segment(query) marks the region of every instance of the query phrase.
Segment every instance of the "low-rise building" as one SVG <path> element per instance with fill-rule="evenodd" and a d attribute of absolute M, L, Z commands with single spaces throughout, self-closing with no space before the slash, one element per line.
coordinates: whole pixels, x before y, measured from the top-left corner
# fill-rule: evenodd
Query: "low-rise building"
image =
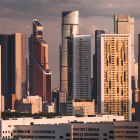
<path fill-rule="evenodd" d="M 43 101 L 43 104 L 42 109 L 43 107 L 42 111 L 45 113 L 54 113 L 55 112 L 54 107 L 54 102 L 47 102 Z"/>
<path fill-rule="evenodd" d="M 23 111 L 24 110 L 30 111 L 28 112 L 32 114 L 42 112 L 42 98 L 37 95 L 35 96 L 27 96 L 21 100 L 21 102 L 18 106 L 18 111 L 19 113 Z"/>
<path fill-rule="evenodd" d="M 14 139 L 29 139 L 33 140 L 34 139 L 38 140 L 43 139 L 49 139 L 49 140 L 53 139 L 60 140 L 58 139 L 71 140 L 128 140 L 139 140 L 140 138 L 140 129 L 138 129 L 140 126 L 140 122 L 125 121 L 103 122 L 102 123 L 88 122 L 84 123 L 84 122 L 73 121 L 65 124 L 51 124 L 53 125 L 48 124 L 38 125 L 40 124 L 23 125 L 19 125 L 14 129 L 13 134 Z"/>
<path fill-rule="evenodd" d="M 68 115 L 94 115 L 95 113 L 94 114 L 95 106 L 94 99 L 75 99 L 71 100 L 68 100 L 67 103 L 67 111 Z"/>
<path fill-rule="evenodd" d="M 87 123 L 88 122 L 97 122 L 95 123 L 103 122 L 114 121 L 112 120 L 120 121 L 124 121 L 124 116 L 110 115 L 101 115 L 103 116 L 87 117 L 83 117 L 67 116 L 61 116 L 63 117 L 58 116 L 53 118 L 44 118 L 46 117 L 37 119 L 31 117 L 27 118 L 6 118 L 9 120 L 2 120 L 1 118 L 0 123 L 0 137 L 2 137 L 2 139 L 11 139 L 15 138 L 13 137 L 14 133 L 13 135 L 15 129 L 17 129 L 17 126 L 21 125 L 25 126 L 23 125 L 29 125 L 33 124 L 36 125 L 40 125 L 40 126 L 45 124 L 45 125 L 49 124 L 47 125 L 53 124 L 53 125 L 57 124 L 58 125 L 64 123 L 68 123 L 72 122 L 76 123 L 76 121 L 79 122 Z M 42 133 L 40 134 L 38 135 L 40 135 L 44 134 Z M 25 129 L 28 130 L 30 129 Z"/>

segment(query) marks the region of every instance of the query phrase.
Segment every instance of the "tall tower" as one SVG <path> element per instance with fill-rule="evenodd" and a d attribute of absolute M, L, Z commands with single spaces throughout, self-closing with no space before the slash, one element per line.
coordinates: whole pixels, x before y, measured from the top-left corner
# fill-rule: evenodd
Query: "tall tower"
<path fill-rule="evenodd" d="M 134 66 L 135 68 L 134 63 L 134 18 L 130 18 L 130 16 L 128 15 L 114 15 L 114 33 L 117 34 L 131 34 L 131 76 L 135 76 L 135 73 Z"/>
<path fill-rule="evenodd" d="M 95 105 L 97 105 L 97 50 L 98 44 L 97 46 L 99 40 L 100 41 L 99 39 L 98 41 L 98 36 L 102 35 L 100 34 L 105 34 L 105 31 L 103 30 L 96 30 L 95 33 L 95 54 L 93 56 L 93 71 L 94 85 L 94 89 L 93 93 L 94 93 L 93 97 L 95 100 Z"/>
<path fill-rule="evenodd" d="M 27 65 L 26 46 L 26 34 L 18 33 L 14 33 L 16 34 L 1 34 L 0 36 L 1 54 L 1 81 L 2 79 L 1 86 L 1 94 L 5 96 L 5 100 L 7 101 L 7 100 L 11 94 L 15 94 L 16 95 L 16 99 L 18 100 L 22 99 L 23 96 L 26 95 L 27 91 Z M 11 108 L 10 105 L 8 108 Z M 7 107 L 5 108 L 7 109 Z M 7 106 L 7 103 L 6 104 Z"/>
<path fill-rule="evenodd" d="M 28 39 L 28 53 L 29 57 L 27 58 L 29 58 L 28 65 L 28 77 L 29 81 L 28 85 L 29 87 L 28 88 L 30 95 L 33 93 L 33 36 L 31 33 L 31 35 Z"/>
<path fill-rule="evenodd" d="M 140 90 L 140 34 L 138 34 L 138 87 Z"/>
<path fill-rule="evenodd" d="M 41 97 L 43 97 L 43 101 L 51 101 L 51 79 L 52 73 L 49 68 L 48 63 L 48 45 L 46 41 L 44 40 L 43 35 L 43 27 L 39 21 L 35 19 L 33 19 L 33 94 L 37 94 Z"/>
<path fill-rule="evenodd" d="M 79 24 L 78 20 L 78 16 L 79 12 L 77 11 L 69 11 L 65 12 L 62 12 L 62 21 L 61 34 L 61 38 L 60 55 L 60 92 L 63 93 L 67 93 L 67 41 L 66 37 L 73 34 L 74 35 L 78 34 L 78 24 Z"/>
<path fill-rule="evenodd" d="M 131 35 L 129 34 L 102 34 L 98 37 L 99 43 L 98 41 L 97 56 L 97 95 L 98 109 L 98 113 L 105 114 L 117 114 L 120 116 L 125 116 L 125 120 L 131 120 Z"/>
<path fill-rule="evenodd" d="M 67 49 L 68 55 L 68 93 L 68 98 L 69 100 L 76 99 L 91 99 L 91 36 L 89 35 L 72 35 L 67 37 L 68 41 L 68 51 Z"/>

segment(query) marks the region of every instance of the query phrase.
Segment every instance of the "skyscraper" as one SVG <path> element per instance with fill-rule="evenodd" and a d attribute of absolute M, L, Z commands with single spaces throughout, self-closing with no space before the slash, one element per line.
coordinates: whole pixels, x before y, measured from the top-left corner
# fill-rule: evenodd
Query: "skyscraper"
<path fill-rule="evenodd" d="M 138 34 L 138 87 L 140 90 L 140 34 Z"/>
<path fill-rule="evenodd" d="M 98 109 L 98 113 L 105 114 L 117 114 L 121 116 L 125 116 L 125 120 L 131 120 L 131 35 L 129 34 L 101 34 L 98 38 L 99 41 L 97 45 L 97 95 Z"/>
<path fill-rule="evenodd" d="M 94 85 L 93 84 L 94 88 L 94 92 L 93 90 L 94 96 L 93 94 L 93 99 L 95 99 L 95 105 L 97 105 L 97 54 L 98 40 L 98 36 L 102 34 L 105 34 L 105 31 L 103 30 L 96 30 L 95 33 L 95 54 L 93 56 L 93 71 Z"/>
<path fill-rule="evenodd" d="M 41 97 L 43 97 L 43 101 L 51 101 L 51 83 L 52 73 L 49 68 L 48 61 L 48 45 L 46 41 L 44 40 L 43 35 L 43 27 L 39 21 L 35 19 L 33 19 L 33 95 L 36 94 L 37 94 Z"/>
<path fill-rule="evenodd" d="M 19 100 L 27 93 L 27 68 L 26 47 L 26 34 L 16 33 L 14 34 L 1 34 L 0 36 L 1 54 L 1 81 L 2 79 L 1 86 L 1 94 L 5 96 L 5 100 L 7 100 L 7 97 L 12 94 L 16 94 L 16 99 Z"/>
<path fill-rule="evenodd" d="M 89 35 L 72 35 L 67 37 L 68 42 L 68 51 L 67 49 L 68 55 L 68 98 L 69 100 L 74 99 L 91 99 L 91 36 Z"/>
<path fill-rule="evenodd" d="M 135 73 L 134 66 L 135 68 L 134 63 L 134 18 L 130 18 L 130 16 L 128 15 L 114 15 L 114 33 L 117 34 L 131 34 L 131 76 L 135 76 Z"/>
<path fill-rule="evenodd" d="M 62 12 L 62 21 L 61 34 L 61 38 L 60 55 L 60 92 L 63 93 L 67 93 L 67 41 L 66 37 L 70 35 L 74 35 L 78 34 L 78 11 L 68 11 L 66 12 Z"/>
<path fill-rule="evenodd" d="M 29 83 L 27 84 L 29 84 L 28 87 L 28 88 L 30 95 L 33 93 L 33 35 L 31 35 L 28 39 L 28 53 L 29 57 L 27 58 L 29 58 L 28 65 L 28 75 Z"/>

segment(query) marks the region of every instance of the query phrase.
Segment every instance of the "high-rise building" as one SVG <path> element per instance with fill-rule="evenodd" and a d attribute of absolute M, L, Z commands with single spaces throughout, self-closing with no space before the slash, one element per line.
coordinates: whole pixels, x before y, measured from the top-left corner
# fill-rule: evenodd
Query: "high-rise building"
<path fill-rule="evenodd" d="M 98 36 L 102 34 L 105 34 L 105 31 L 103 30 L 96 30 L 95 33 L 95 54 L 93 56 L 93 73 L 94 83 L 93 87 L 94 85 L 93 91 L 94 95 L 93 93 L 93 99 L 95 99 L 95 105 L 97 105 L 97 50 L 98 44 L 97 46 L 98 42 Z"/>
<path fill-rule="evenodd" d="M 138 87 L 140 90 L 140 34 L 138 34 Z"/>
<path fill-rule="evenodd" d="M 68 55 L 68 93 L 68 98 L 69 100 L 74 99 L 91 99 L 91 36 L 89 35 L 72 35 L 67 37 L 68 42 L 68 51 L 67 49 Z"/>
<path fill-rule="evenodd" d="M 37 94 L 41 97 L 43 97 L 43 101 L 47 101 L 50 102 L 51 100 L 51 85 L 52 73 L 49 68 L 48 61 L 48 45 L 46 41 L 44 40 L 43 35 L 43 27 L 39 21 L 35 19 L 33 19 L 33 95 Z"/>
<path fill-rule="evenodd" d="M 33 35 L 31 35 L 28 39 L 28 53 L 29 57 L 27 58 L 29 58 L 28 65 L 28 79 L 29 81 L 28 86 L 29 94 L 31 95 L 33 92 Z"/>
<path fill-rule="evenodd" d="M 131 35 L 129 34 L 100 34 L 102 35 L 98 36 L 98 40 L 100 40 L 97 45 L 97 97 L 98 109 L 98 113 L 105 114 L 117 114 L 120 116 L 125 116 L 125 120 L 131 120 L 131 68 Z"/>
<path fill-rule="evenodd" d="M 131 34 L 131 76 L 135 76 L 134 63 L 134 18 L 130 18 L 130 16 L 128 15 L 114 15 L 114 33 L 117 34 Z"/>
<path fill-rule="evenodd" d="M 67 93 L 67 41 L 66 37 L 73 34 L 74 35 L 78 34 L 78 23 L 79 25 L 78 18 L 78 13 L 79 15 L 78 11 L 68 11 L 66 12 L 62 12 L 62 21 L 61 38 L 60 55 L 60 92 L 63 93 Z"/>
<path fill-rule="evenodd" d="M 26 47 L 26 34 L 18 33 L 14 33 L 16 34 L 1 34 L 0 36 L 1 54 L 1 81 L 2 79 L 1 86 L 1 93 L 4 97 L 5 95 L 5 101 L 7 97 L 12 94 L 16 94 L 16 99 L 19 100 L 24 96 L 26 95 L 27 91 L 27 68 Z"/>

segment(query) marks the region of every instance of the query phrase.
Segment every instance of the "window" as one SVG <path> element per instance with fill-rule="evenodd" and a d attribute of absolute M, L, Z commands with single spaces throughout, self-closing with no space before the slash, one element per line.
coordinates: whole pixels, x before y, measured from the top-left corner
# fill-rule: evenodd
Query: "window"
<path fill-rule="evenodd" d="M 121 60 L 121 64 L 123 67 L 123 60 Z"/>
<path fill-rule="evenodd" d="M 119 87 L 117 87 L 117 93 L 119 93 Z"/>
<path fill-rule="evenodd" d="M 11 127 L 11 125 L 8 125 L 8 127 Z"/>
<path fill-rule="evenodd" d="M 109 87 L 111 90 L 111 81 L 109 81 Z"/>
<path fill-rule="evenodd" d="M 125 57 L 125 52 L 124 55 L 124 62 L 126 60 Z"/>
<path fill-rule="evenodd" d="M 123 95 L 123 88 L 121 91 L 121 95 Z"/>
<path fill-rule="evenodd" d="M 121 101 L 121 109 L 123 109 L 123 101 Z"/>
<path fill-rule="evenodd" d="M 111 63 L 111 56 L 109 54 L 109 63 Z"/>
<path fill-rule="evenodd" d="M 109 134 L 113 134 L 115 132 L 113 131 L 109 131 Z"/>
<path fill-rule="evenodd" d="M 63 139 L 63 136 L 60 136 L 60 139 Z"/>
<path fill-rule="evenodd" d="M 106 60 L 106 64 L 108 67 L 108 60 Z"/>
<path fill-rule="evenodd" d="M 104 133 L 103 136 L 107 136 L 107 133 Z"/>
<path fill-rule="evenodd" d="M 70 133 L 66 133 L 66 136 L 70 136 Z"/>
<path fill-rule="evenodd" d="M 113 139 L 114 137 L 113 136 L 109 136 L 109 139 Z"/>
<path fill-rule="evenodd" d="M 126 82 L 126 72 L 124 70 L 124 82 Z"/>
<path fill-rule="evenodd" d="M 119 64 L 119 58 L 117 58 L 117 67 Z"/>

